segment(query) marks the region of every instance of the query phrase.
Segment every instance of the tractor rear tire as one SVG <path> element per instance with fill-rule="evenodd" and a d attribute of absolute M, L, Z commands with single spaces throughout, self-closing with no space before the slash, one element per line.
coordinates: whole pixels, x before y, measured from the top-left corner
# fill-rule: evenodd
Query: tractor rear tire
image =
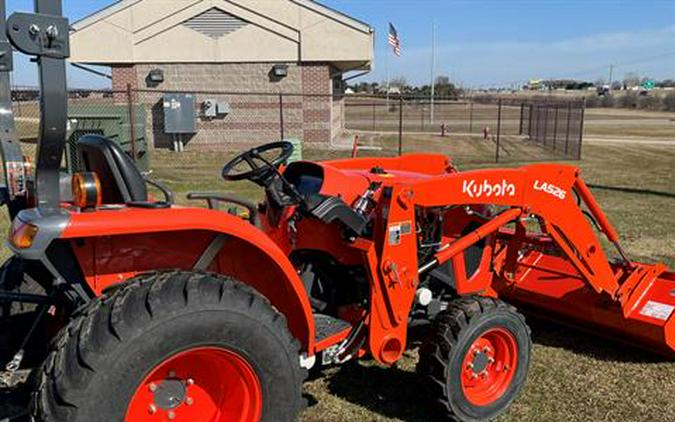
<path fill-rule="evenodd" d="M 420 358 L 417 368 L 418 373 L 425 377 L 430 396 L 443 416 L 454 421 L 480 421 L 491 420 L 507 409 L 522 391 L 529 370 L 531 347 L 530 331 L 523 316 L 512 307 L 499 300 L 483 297 L 471 297 L 454 300 L 434 321 L 430 332 L 420 349 Z"/>
<path fill-rule="evenodd" d="M 92 302 L 65 327 L 55 339 L 52 351 L 42 366 L 32 404 L 33 419 L 44 422 L 61 421 L 77 422 L 108 421 L 183 420 L 218 422 L 227 420 L 248 421 L 291 421 L 296 419 L 303 406 L 302 383 L 307 374 L 299 362 L 300 344 L 290 334 L 284 316 L 274 309 L 265 298 L 248 286 L 230 278 L 212 274 L 175 271 L 140 275 Z"/>

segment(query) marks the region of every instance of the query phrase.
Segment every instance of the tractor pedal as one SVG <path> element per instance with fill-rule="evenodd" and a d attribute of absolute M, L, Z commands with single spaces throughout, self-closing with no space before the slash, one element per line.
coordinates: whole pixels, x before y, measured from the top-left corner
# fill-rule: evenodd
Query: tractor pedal
<path fill-rule="evenodd" d="M 316 341 L 317 343 L 328 338 L 351 328 L 351 324 L 348 322 L 328 315 L 320 314 L 314 314 L 314 318 L 316 331 Z"/>

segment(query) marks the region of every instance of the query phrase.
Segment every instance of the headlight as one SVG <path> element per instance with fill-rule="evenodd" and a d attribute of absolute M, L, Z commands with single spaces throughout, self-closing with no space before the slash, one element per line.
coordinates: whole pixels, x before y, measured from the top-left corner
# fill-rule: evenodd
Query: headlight
<path fill-rule="evenodd" d="M 16 218 L 12 224 L 10 229 L 9 238 L 10 243 L 15 247 L 19 249 L 26 249 L 31 247 L 38 232 L 38 227 L 24 222 L 17 218 Z"/>

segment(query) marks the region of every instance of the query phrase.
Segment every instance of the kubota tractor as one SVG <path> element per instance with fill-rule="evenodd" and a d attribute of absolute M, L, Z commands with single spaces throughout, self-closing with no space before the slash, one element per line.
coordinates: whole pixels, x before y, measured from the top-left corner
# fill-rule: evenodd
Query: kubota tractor
<path fill-rule="evenodd" d="M 428 154 L 285 164 L 292 152 L 291 143 L 276 142 L 243 152 L 223 167 L 224 180 L 252 180 L 266 191 L 261 205 L 220 194 L 190 194 L 191 199 L 207 201 L 208 208 L 174 206 L 169 190 L 162 201 L 153 200 L 134 162 L 113 142 L 98 136 L 83 137 L 77 145 L 84 171 L 71 175 L 61 173 L 66 125 L 65 59 L 68 55 L 68 25 L 56 0 L 37 0 L 37 14 L 13 14 L 5 31 L 16 49 L 37 56 L 40 67 L 42 117 L 34 181 L 17 145 L 11 112 L 0 113 L 1 141 L 6 179 L 5 200 L 13 220 L 8 243 L 15 255 L 3 266 L 1 302 L 37 304 L 30 330 L 11 332 L 18 347 L 4 374 L 8 381 L 22 365 L 29 340 L 51 340 L 48 356 L 27 382 L 33 386 L 32 415 L 36 421 L 293 421 L 303 406 L 301 391 L 307 369 L 369 356 L 386 366 L 397 363 L 406 348 L 410 324 L 430 321 L 417 370 L 428 381 L 430 402 L 436 403 L 440 417 L 468 421 L 489 420 L 504 411 L 518 395 L 527 377 L 531 345 L 529 328 L 516 307 L 607 334 L 672 358 L 675 353 L 675 275 L 660 264 L 650 265 L 630 261 L 619 246 L 619 238 L 574 166 L 534 165 L 519 168 L 459 172 L 445 156 Z M 11 110 L 8 80 L 10 45 L 0 38 L 0 109 Z M 609 258 L 595 233 L 600 232 L 617 248 L 618 258 Z M 218 210 L 224 202 L 246 208 L 246 218 Z M 26 293 L 25 286 L 37 284 L 46 294 Z M 3 315 L 10 318 L 15 307 L 5 306 Z M 3 1 L 2 6 L 1 34 L 5 34 Z"/>

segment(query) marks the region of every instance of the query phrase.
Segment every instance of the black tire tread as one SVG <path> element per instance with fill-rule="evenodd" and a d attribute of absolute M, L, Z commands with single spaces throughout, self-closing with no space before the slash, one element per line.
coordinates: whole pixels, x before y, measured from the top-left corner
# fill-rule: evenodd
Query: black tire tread
<path fill-rule="evenodd" d="M 283 338 L 286 350 L 299 357 L 300 343 L 291 336 L 287 326 L 285 317 L 272 307 L 268 300 L 250 287 L 229 277 L 203 272 L 190 272 L 172 271 L 147 273 L 135 277 L 117 288 L 109 290 L 77 312 L 71 321 L 56 337 L 52 344 L 51 352 L 44 363 L 38 376 L 38 387 L 33 396 L 31 409 L 34 420 L 42 422 L 77 421 L 78 402 L 86 401 L 86 393 L 88 385 L 98 368 L 104 367 L 109 356 L 106 352 L 118 346 L 126 340 L 138 335 L 148 323 L 162 315 L 177 313 L 186 308 L 206 305 L 222 307 L 248 313 L 273 327 Z M 302 407 L 302 383 L 308 374 L 298 363 L 294 368 L 297 392 L 298 414 Z"/>
<path fill-rule="evenodd" d="M 458 299 L 452 302 L 448 308 L 437 316 L 433 322 L 430 331 L 430 335 L 422 345 L 419 352 L 420 357 L 417 367 L 417 373 L 426 378 L 425 381 L 433 402 L 442 417 L 452 421 L 462 422 L 461 416 L 457 415 L 448 401 L 449 394 L 446 381 L 449 375 L 449 363 L 446 358 L 457 345 L 460 333 L 471 324 L 474 319 L 486 313 L 496 310 L 502 310 L 510 312 L 517 316 L 526 328 L 529 337 L 531 331 L 525 320 L 525 317 L 512 306 L 500 300 L 488 297 L 478 296 L 471 296 Z"/>

